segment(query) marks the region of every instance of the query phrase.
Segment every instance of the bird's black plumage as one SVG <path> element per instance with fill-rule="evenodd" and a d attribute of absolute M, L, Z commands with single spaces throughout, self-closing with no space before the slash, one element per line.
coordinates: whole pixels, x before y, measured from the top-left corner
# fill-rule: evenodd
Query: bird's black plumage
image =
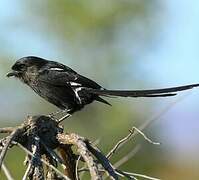
<path fill-rule="evenodd" d="M 12 66 L 12 72 L 7 74 L 8 77 L 13 76 L 17 77 L 23 82 L 29 86 L 39 95 L 51 103 L 55 105 L 59 108 L 65 110 L 66 108 L 70 114 L 81 109 L 86 105 L 92 103 L 94 100 L 111 105 L 105 100 L 100 96 L 105 96 L 112 97 L 110 96 L 133 97 L 159 97 L 174 96 L 179 91 L 183 91 L 195 87 L 199 86 L 199 84 L 195 84 L 183 86 L 168 88 L 161 89 L 141 90 L 107 90 L 101 87 L 98 83 L 79 74 L 70 68 L 60 63 L 53 61 L 46 60 L 42 58 L 32 56 L 28 56 L 20 59 Z"/>

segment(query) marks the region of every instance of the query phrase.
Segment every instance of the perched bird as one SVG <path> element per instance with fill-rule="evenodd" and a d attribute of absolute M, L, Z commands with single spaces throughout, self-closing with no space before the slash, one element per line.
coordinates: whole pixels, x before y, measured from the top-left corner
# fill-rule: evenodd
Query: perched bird
<path fill-rule="evenodd" d="M 94 101 L 98 101 L 110 105 L 107 101 L 102 98 L 102 96 L 109 97 L 119 96 L 122 97 L 159 97 L 174 96 L 179 91 L 183 91 L 195 87 L 199 86 L 199 84 L 195 84 L 183 86 L 168 88 L 161 89 L 141 90 L 107 90 L 94 81 L 83 76 L 79 74 L 67 66 L 57 62 L 53 61 L 46 60 L 40 57 L 28 56 L 29 57 L 24 57 L 16 61 L 12 68 L 12 72 L 8 73 L 7 77 L 13 76 L 19 79 L 30 87 L 39 95 L 49 102 L 53 104 L 62 110 L 66 110 L 70 114 L 82 109 L 86 105 L 91 103 Z"/>

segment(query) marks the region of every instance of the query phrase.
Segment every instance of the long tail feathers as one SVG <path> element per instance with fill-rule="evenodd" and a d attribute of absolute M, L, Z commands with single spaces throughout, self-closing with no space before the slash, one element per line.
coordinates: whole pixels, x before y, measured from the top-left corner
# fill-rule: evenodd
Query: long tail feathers
<path fill-rule="evenodd" d="M 199 84 L 193 84 L 189 85 L 181 86 L 169 88 L 158 89 L 144 90 L 109 90 L 85 88 L 86 91 L 100 96 L 112 96 L 129 97 L 158 97 L 175 96 L 179 91 L 183 91 L 194 88 L 199 86 Z"/>
<path fill-rule="evenodd" d="M 106 104 L 110 106 L 112 106 L 109 102 L 98 96 L 97 96 L 95 100 Z"/>

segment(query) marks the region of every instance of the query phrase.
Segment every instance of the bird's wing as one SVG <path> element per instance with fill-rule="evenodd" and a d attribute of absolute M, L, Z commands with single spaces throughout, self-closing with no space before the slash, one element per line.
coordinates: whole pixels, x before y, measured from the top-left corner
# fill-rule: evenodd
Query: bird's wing
<path fill-rule="evenodd" d="M 40 78 L 39 76 L 40 81 L 57 86 L 64 86 L 69 85 L 72 87 L 83 87 L 96 89 L 100 89 L 101 87 L 100 85 L 90 79 L 87 78 L 79 74 L 70 68 L 64 65 L 58 63 L 54 64 L 56 63 L 52 64 L 50 64 L 46 67 L 40 70 Z"/>

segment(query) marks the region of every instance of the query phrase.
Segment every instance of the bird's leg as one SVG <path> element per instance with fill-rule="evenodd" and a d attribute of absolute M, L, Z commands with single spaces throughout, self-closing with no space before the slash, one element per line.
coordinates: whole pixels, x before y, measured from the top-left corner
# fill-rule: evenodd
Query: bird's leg
<path fill-rule="evenodd" d="M 52 117 L 56 117 L 54 116 L 61 114 L 59 113 L 64 113 L 70 111 L 67 109 L 63 109 L 65 110 L 59 110 L 55 112 L 50 113 L 48 116 Z"/>
<path fill-rule="evenodd" d="M 68 118 L 72 116 L 73 110 L 74 109 L 66 109 L 63 111 L 61 112 L 66 112 L 66 114 L 56 121 L 59 123 Z"/>
<path fill-rule="evenodd" d="M 73 115 L 70 114 L 68 113 L 56 121 L 59 123 L 63 121 Z"/>
<path fill-rule="evenodd" d="M 60 118 L 56 118 L 58 123 L 59 123 L 71 116 L 72 116 L 71 113 L 71 109 L 63 109 L 65 110 L 60 110 L 49 114 L 48 116 L 52 118 L 55 118 L 56 115 L 67 113 L 64 115 Z"/>
<path fill-rule="evenodd" d="M 58 111 L 50 113 L 48 116 L 51 117 L 53 117 L 58 114 L 62 112 L 64 110 L 58 110 Z"/>

